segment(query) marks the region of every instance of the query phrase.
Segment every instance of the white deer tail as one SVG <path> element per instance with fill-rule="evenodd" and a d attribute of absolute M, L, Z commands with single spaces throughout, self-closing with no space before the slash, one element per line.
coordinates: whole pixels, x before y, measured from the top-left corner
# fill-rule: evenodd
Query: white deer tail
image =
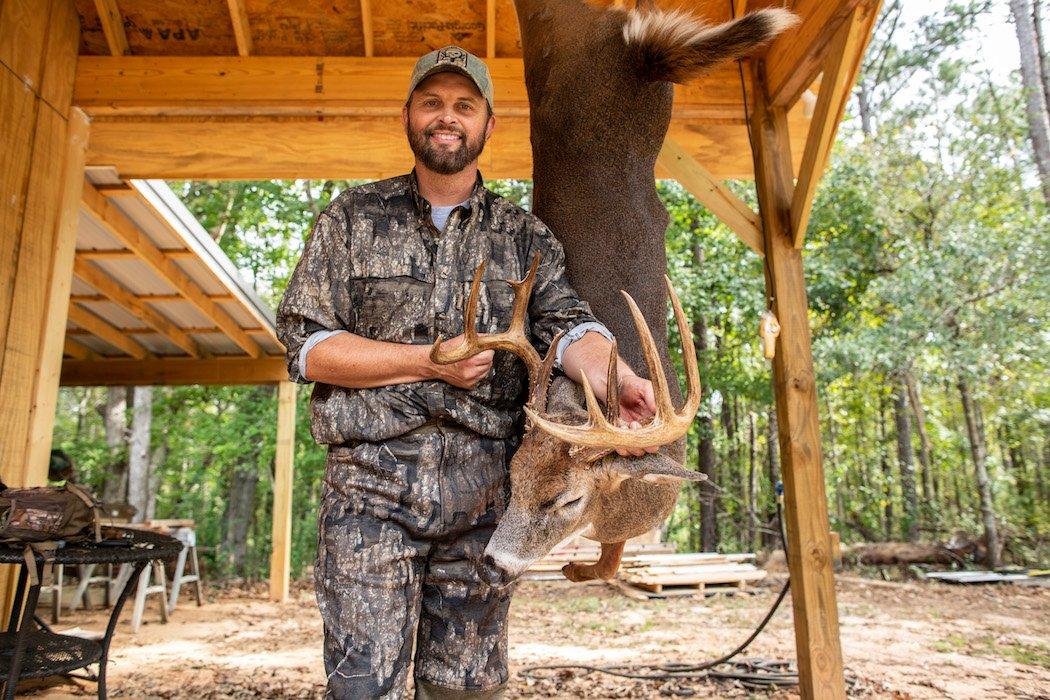
<path fill-rule="evenodd" d="M 770 8 L 753 12 L 733 21 L 711 26 L 682 10 L 665 11 L 659 10 L 628 12 L 623 34 L 630 59 L 644 80 L 683 83 L 707 73 L 720 63 L 745 56 L 800 21 L 796 15 L 785 9 Z"/>

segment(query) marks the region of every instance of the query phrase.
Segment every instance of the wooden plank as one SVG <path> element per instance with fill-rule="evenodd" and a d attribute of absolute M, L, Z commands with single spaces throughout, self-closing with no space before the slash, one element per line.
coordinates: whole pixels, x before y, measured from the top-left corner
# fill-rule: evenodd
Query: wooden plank
<path fill-rule="evenodd" d="M 235 320 L 207 296 L 196 283 L 146 237 L 120 210 L 115 207 L 89 183 L 85 181 L 82 192 L 82 199 L 89 214 L 127 247 L 138 254 L 142 260 L 165 279 L 202 313 L 219 327 L 236 344 L 251 357 L 258 358 L 263 354 L 258 344 L 250 338 Z"/>
<path fill-rule="evenodd" d="M 267 116 L 399 116 L 415 58 L 332 56 L 317 57 L 259 56 L 246 57 L 214 56 L 157 57 L 151 56 L 99 57 L 79 56 L 73 101 L 91 116 Z M 736 65 L 720 68 L 701 80 L 675 88 L 673 118 L 743 124 L 743 97 Z M 485 61 L 491 73 L 498 116 L 528 116 L 528 99 L 524 81 L 524 70 L 521 58 L 492 58 Z"/>
<path fill-rule="evenodd" d="M 185 301 L 184 297 L 178 294 L 140 294 L 135 297 L 140 301 L 151 303 L 178 302 Z M 70 300 L 76 302 L 95 302 L 108 300 L 106 296 L 99 294 L 76 294 L 70 296 Z M 234 299 L 233 295 L 229 294 L 208 294 L 207 297 L 214 301 L 230 301 Z"/>
<path fill-rule="evenodd" d="M 632 573 L 622 572 L 622 579 L 633 584 L 663 585 L 708 584 L 736 583 L 742 581 L 755 581 L 764 579 L 767 574 L 762 569 L 748 572 L 700 573 L 669 573 L 650 576 L 643 576 Z"/>
<path fill-rule="evenodd" d="M 32 92 L 38 94 L 40 89 L 43 67 L 42 50 L 45 45 L 49 27 L 50 10 L 53 0 L 4 0 L 0 5 L 0 64 L 26 86 Z"/>
<path fill-rule="evenodd" d="M 800 251 L 793 246 L 791 211 L 793 183 L 785 108 L 772 105 L 762 61 L 756 62 L 756 106 L 754 118 L 756 184 L 765 232 L 767 292 L 782 328 L 772 366 L 786 502 L 785 512 L 800 687 L 804 698 L 846 698 L 830 542 L 828 516 L 805 284 Z"/>
<path fill-rule="evenodd" d="M 76 254 L 77 260 L 137 260 L 139 256 L 134 251 L 122 249 L 120 250 L 78 250 Z M 193 251 L 183 248 L 164 248 L 159 250 L 165 256 L 174 259 L 188 259 L 196 257 Z"/>
<path fill-rule="evenodd" d="M 125 309 L 192 357 L 199 358 L 207 355 L 190 336 L 169 319 L 152 308 L 111 278 L 98 267 L 82 259 L 74 261 L 73 271 L 81 279 L 103 294 L 107 298 Z"/>
<path fill-rule="evenodd" d="M 239 56 L 245 57 L 252 53 L 252 38 L 249 20 L 245 6 L 245 0 L 227 0 L 228 7 Z"/>
<path fill-rule="evenodd" d="M 278 408 L 275 458 L 272 539 L 273 543 L 270 572 L 270 600 L 284 603 L 288 600 L 290 573 L 291 533 L 291 519 L 294 471 L 294 440 L 295 432 L 296 384 L 284 380 L 278 384 Z"/>
<path fill-rule="evenodd" d="M 51 0 L 51 8 L 45 52 L 46 58 L 43 62 L 39 93 L 42 99 L 65 118 L 69 117 L 73 88 L 73 78 L 76 69 L 79 40 L 79 20 L 73 3 L 66 0 Z"/>
<path fill-rule="evenodd" d="M 732 230 L 743 242 L 760 255 L 764 254 L 761 230 L 758 215 L 672 139 L 665 140 L 657 161 L 689 192 L 709 210 Z"/>
<path fill-rule="evenodd" d="M 126 335 L 154 335 L 158 333 L 155 329 L 148 327 L 123 327 L 116 329 Z M 215 327 L 184 327 L 180 330 L 188 334 L 223 334 L 222 329 Z M 253 333 L 267 333 L 267 331 L 259 327 L 243 328 L 244 332 Z M 78 329 L 67 329 L 67 335 L 84 335 L 88 332 Z M 75 301 L 80 302 L 71 298 L 70 301 Z"/>
<path fill-rule="evenodd" d="M 119 349 L 134 358 L 140 360 L 153 358 L 153 354 L 143 346 L 121 330 L 113 326 L 105 320 L 76 304 L 70 304 L 68 312 L 68 320 L 102 340 Z"/>
<path fill-rule="evenodd" d="M 807 229 L 814 197 L 830 156 L 839 124 L 843 116 L 865 52 L 881 2 L 875 2 L 873 6 L 859 5 L 840 28 L 833 41 L 827 57 L 819 94 L 804 151 L 798 179 L 792 202 L 792 229 L 795 237 L 793 243 L 795 247 L 801 247 Z"/>
<path fill-rule="evenodd" d="M 63 354 L 77 360 L 94 360 L 98 359 L 98 355 L 94 351 L 78 342 L 73 338 L 66 336 L 63 343 Z"/>
<path fill-rule="evenodd" d="M 399 118 L 359 118 L 315 120 L 239 119 L 206 121 L 94 120 L 89 148 L 89 164 L 116 166 L 126 178 L 191 179 L 315 179 L 322 178 L 377 179 L 408 173 L 413 161 Z M 752 166 L 746 128 L 742 125 L 682 121 L 672 124 L 670 136 L 709 169 L 716 179 L 751 178 Z M 480 158 L 480 169 L 486 178 L 531 178 L 532 166 L 528 119 L 499 116 L 493 136 Z M 801 120 L 795 133 L 801 138 L 809 122 Z M 666 177 L 659 168 L 657 177 Z"/>
<path fill-rule="evenodd" d="M 122 56 L 128 54 L 128 41 L 125 29 L 123 16 L 115 0 L 94 0 L 95 5 L 110 52 L 113 56 Z"/>
<path fill-rule="evenodd" d="M 66 348 L 77 343 L 66 343 L 64 337 L 71 284 L 71 272 L 79 219 L 79 185 L 83 178 L 85 155 L 89 132 L 89 120 L 82 111 L 73 109 L 66 125 L 62 170 L 59 182 L 60 198 L 57 204 L 57 219 L 51 248 L 42 319 L 39 323 L 40 340 L 36 371 L 33 375 L 33 388 L 26 453 L 26 482 L 45 483 L 49 467 L 62 357 Z M 85 348 L 83 359 L 89 359 L 95 354 Z"/>
<path fill-rule="evenodd" d="M 287 367 L 283 356 L 272 357 L 268 356 L 258 359 L 248 359 L 241 357 L 213 357 L 209 359 L 169 358 L 158 358 L 147 360 L 138 360 L 122 358 L 91 361 L 65 360 L 62 365 L 61 386 L 131 386 L 152 384 L 159 385 L 236 385 L 269 384 L 288 379 Z"/>
<path fill-rule="evenodd" d="M 363 40 L 364 42 L 364 53 L 365 57 L 370 58 L 374 56 L 374 37 L 371 0 L 360 0 L 361 20 Z"/>
<path fill-rule="evenodd" d="M 829 46 L 840 27 L 861 0 L 796 0 L 790 8 L 802 18 L 801 25 L 782 34 L 767 48 L 766 55 L 770 105 L 791 107 L 819 73 Z"/>
<path fill-rule="evenodd" d="M 496 29 L 497 25 L 496 14 L 496 0 L 486 0 L 486 58 L 491 59 L 496 58 Z"/>

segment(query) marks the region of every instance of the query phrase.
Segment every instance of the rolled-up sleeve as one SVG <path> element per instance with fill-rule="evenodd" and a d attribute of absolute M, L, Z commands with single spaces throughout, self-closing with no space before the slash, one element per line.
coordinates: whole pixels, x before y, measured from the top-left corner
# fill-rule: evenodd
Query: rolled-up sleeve
<path fill-rule="evenodd" d="M 527 264 L 531 265 L 534 256 L 539 253 L 540 261 L 529 309 L 533 337 L 539 351 L 545 353 L 555 335 L 562 331 L 568 332 L 585 324 L 601 325 L 593 315 L 587 302 L 581 300 L 568 281 L 565 272 L 565 258 L 562 246 L 547 227 L 535 217 L 530 217 L 531 241 Z M 562 352 L 568 343 L 563 343 Z"/>
<path fill-rule="evenodd" d="M 278 308 L 277 317 L 277 335 L 286 350 L 286 361 L 290 380 L 300 383 L 310 382 L 301 371 L 300 352 L 310 336 L 320 331 L 352 330 L 349 323 L 349 292 L 348 288 L 350 257 L 349 251 L 348 220 L 345 203 L 340 197 L 318 216 Z"/>

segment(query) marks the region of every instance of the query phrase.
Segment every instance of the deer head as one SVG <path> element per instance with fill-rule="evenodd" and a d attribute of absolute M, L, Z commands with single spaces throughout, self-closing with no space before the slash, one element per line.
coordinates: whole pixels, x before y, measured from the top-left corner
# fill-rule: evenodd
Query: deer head
<path fill-rule="evenodd" d="M 685 469 L 672 458 L 656 451 L 637 458 L 612 454 L 619 448 L 651 448 L 674 442 L 686 434 L 700 403 L 700 384 L 697 360 L 688 322 L 669 279 L 664 279 L 682 338 L 682 347 L 687 379 L 687 395 L 682 409 L 675 410 L 651 331 L 630 294 L 623 293 L 641 342 L 656 401 L 656 414 L 648 424 L 633 430 L 619 424 L 617 353 L 614 341 L 609 361 L 604 412 L 585 376 L 582 381 L 582 402 L 576 384 L 565 377 L 550 381 L 560 334 L 554 338 L 543 360 L 524 334 L 524 320 L 539 261 L 537 255 L 525 279 L 510 282 L 515 296 L 509 330 L 494 334 L 477 334 L 475 320 L 484 263 L 477 268 L 465 310 L 465 342 L 450 352 L 442 349 L 439 335 L 430 353 L 435 362 L 452 364 L 488 349 L 508 350 L 522 359 L 528 369 L 530 382 L 526 428 L 521 445 L 511 461 L 511 500 L 485 551 L 483 573 L 494 585 L 511 581 L 564 538 L 600 526 L 603 519 L 624 508 L 665 513 L 673 503 L 682 480 L 701 480 L 703 475 Z M 659 483 L 671 488 L 652 489 Z"/>

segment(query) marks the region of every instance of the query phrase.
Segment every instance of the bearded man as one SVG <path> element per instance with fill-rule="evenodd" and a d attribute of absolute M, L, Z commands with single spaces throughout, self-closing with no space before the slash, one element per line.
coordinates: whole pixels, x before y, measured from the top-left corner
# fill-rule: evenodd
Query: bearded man
<path fill-rule="evenodd" d="M 316 595 L 323 619 L 328 698 L 394 698 L 403 696 L 413 652 L 416 698 L 498 698 L 507 682 L 507 617 L 511 588 L 492 588 L 481 579 L 477 564 L 509 498 L 509 461 L 519 441 L 528 378 L 524 365 L 510 353 L 487 351 L 451 365 L 433 364 L 428 354 L 438 334 L 449 339 L 447 349 L 462 343 L 464 301 L 479 262 L 487 262 L 477 317 L 481 333 L 503 330 L 512 312 L 513 292 L 505 280 L 523 279 L 537 253 L 540 261 L 525 327 L 541 356 L 561 330 L 557 366 L 576 382 L 585 374 L 598 396 L 604 396 L 611 336 L 565 280 L 563 248 L 537 218 L 484 187 L 477 160 L 495 126 L 491 82 L 484 62 L 454 45 L 421 57 L 412 74 L 402 119 L 415 160 L 412 173 L 350 189 L 336 197 L 317 219 L 278 311 L 278 333 L 286 349 L 291 380 L 316 383 L 311 399 L 312 436 L 328 448 L 315 571 Z M 631 422 L 655 413 L 652 386 L 620 361 L 620 412 Z"/>

